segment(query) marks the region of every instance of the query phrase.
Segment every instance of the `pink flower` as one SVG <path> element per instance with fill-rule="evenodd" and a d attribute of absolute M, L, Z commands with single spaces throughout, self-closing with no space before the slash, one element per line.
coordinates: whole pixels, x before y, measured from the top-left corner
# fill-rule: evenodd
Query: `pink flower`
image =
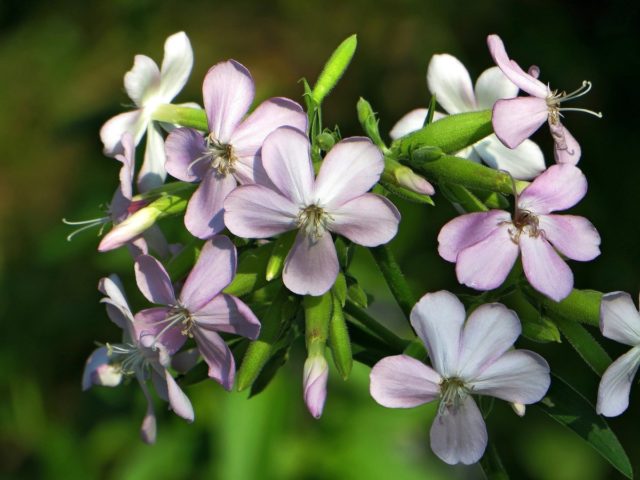
<path fill-rule="evenodd" d="M 450 464 L 462 463 L 469 464 L 477 462 L 483 455 L 487 442 L 487 433 L 483 417 L 471 395 L 487 395 L 518 404 L 531 404 L 541 400 L 550 385 L 549 366 L 544 359 L 531 351 L 510 349 L 522 331 L 517 314 L 500 304 L 485 304 L 474 310 L 465 323 L 465 309 L 457 297 L 445 290 L 424 295 L 411 312 L 411 323 L 429 353 L 433 368 L 409 356 L 400 355 L 383 358 L 372 368 L 370 376 L 370 391 L 373 398 L 383 406 L 393 408 L 410 408 L 439 399 L 439 409 L 430 432 L 431 448 L 438 457 Z"/>
<path fill-rule="evenodd" d="M 636 308 L 629 294 L 622 292 L 614 292 L 603 295 L 600 311 L 600 329 L 603 335 L 608 338 L 632 347 L 629 351 L 613 362 L 604 373 L 599 385 L 596 409 L 598 413 L 609 417 L 618 416 L 627 409 L 629 402 L 629 396 L 632 383 L 640 364 L 640 314 Z"/>
<path fill-rule="evenodd" d="M 559 253 L 573 260 L 590 261 L 599 255 L 600 237 L 592 224 L 586 218 L 569 215 L 555 215 L 550 212 L 571 208 L 587 193 L 587 180 L 579 169 L 569 164 L 558 164 L 552 166 L 533 181 L 516 199 L 516 210 L 513 218 L 508 212 L 500 210 L 467 214 L 456 218 L 444 225 L 438 237 L 440 254 L 445 260 L 456 263 L 457 278 L 463 284 L 479 290 L 491 290 L 501 285 L 521 252 L 525 276 L 534 288 L 556 301 L 560 301 L 570 293 L 573 287 L 573 274 Z"/>
<path fill-rule="evenodd" d="M 294 246 L 285 259 L 283 274 L 284 284 L 293 292 L 302 295 L 321 295 L 330 289 L 338 275 L 339 267 L 335 247 L 330 232 L 338 233 L 358 244 L 369 247 L 386 243 L 395 236 L 400 216 L 394 205 L 385 198 L 368 192 L 379 179 L 384 167 L 382 152 L 368 139 L 359 137 L 345 139 L 335 145 L 326 156 L 315 179 L 308 139 L 303 133 L 284 126 L 268 136 L 262 147 L 262 162 L 272 187 L 261 185 L 243 185 L 234 190 L 225 201 L 225 223 L 233 234 L 246 238 L 266 238 L 295 229 L 299 229 Z"/>
<path fill-rule="evenodd" d="M 562 103 L 579 97 L 587 93 L 591 88 L 591 82 L 584 81 L 581 87 L 575 91 L 568 94 L 564 92 L 553 91 L 546 85 L 538 80 L 540 71 L 538 67 L 532 66 L 527 73 L 514 61 L 508 57 L 502 40 L 496 35 L 489 35 L 487 39 L 490 52 L 495 62 L 505 75 L 516 85 L 531 96 L 527 97 L 520 97 L 497 101 L 493 109 L 493 125 L 495 134 L 508 148 L 515 148 L 537 130 L 544 122 L 548 121 L 554 142 L 554 155 L 557 163 L 570 163 L 574 165 L 579 161 L 581 153 L 580 145 L 561 123 L 562 111 L 580 111 L 601 117 L 600 113 L 582 109 L 561 107 Z"/>
<path fill-rule="evenodd" d="M 315 355 L 311 355 L 305 360 L 303 371 L 303 396 L 308 409 L 314 418 L 320 418 L 323 410 L 327 394 L 327 384 L 329 371 L 327 362 L 323 354 L 322 353 Z"/>
<path fill-rule="evenodd" d="M 178 179 L 191 182 L 201 181 L 200 185 L 191 198 L 185 216 L 185 225 L 192 234 L 200 238 L 209 238 L 224 229 L 223 210 L 224 199 L 236 186 L 238 182 L 243 184 L 260 182 L 264 177 L 260 164 L 260 150 L 267 135 L 280 126 L 291 126 L 302 131 L 306 129 L 307 118 L 300 105 L 286 98 L 272 98 L 260 104 L 253 113 L 243 120 L 254 98 L 255 89 L 252 77 L 244 66 L 232 59 L 215 65 L 208 71 L 203 84 L 203 95 L 210 133 L 205 138 L 197 130 L 180 128 L 170 133 L 166 141 L 167 171 Z"/>

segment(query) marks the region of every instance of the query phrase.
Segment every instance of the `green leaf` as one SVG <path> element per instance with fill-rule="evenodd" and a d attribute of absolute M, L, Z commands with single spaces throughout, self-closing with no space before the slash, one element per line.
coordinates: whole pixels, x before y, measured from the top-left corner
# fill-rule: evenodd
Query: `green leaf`
<path fill-rule="evenodd" d="M 450 184 L 452 185 L 440 184 L 440 191 L 444 194 L 447 199 L 453 203 L 459 204 L 466 212 L 482 212 L 488 210 L 487 206 L 470 191 L 466 188 L 460 185 Z"/>
<path fill-rule="evenodd" d="M 599 326 L 600 308 L 602 293 L 594 290 L 580 290 L 574 289 L 569 296 L 560 302 L 556 302 L 548 298 L 531 287 L 524 287 L 523 291 L 533 305 L 538 304 L 544 313 L 554 319 L 558 317 L 594 326 Z"/>
<path fill-rule="evenodd" d="M 343 311 L 343 306 L 338 295 L 335 291 L 335 286 L 332 290 L 333 298 L 333 310 L 329 325 L 329 343 L 336 368 L 344 380 L 348 378 L 352 368 L 352 354 L 351 343 Z"/>
<path fill-rule="evenodd" d="M 574 321 L 565 319 L 559 315 L 554 320 L 563 335 L 576 351 L 595 373 L 601 376 L 611 363 L 612 361 L 608 354 L 589 332 L 581 325 Z"/>
<path fill-rule="evenodd" d="M 368 300 L 366 292 L 362 289 L 357 281 L 354 277 L 348 275 L 346 276 L 347 286 L 347 298 L 353 301 L 354 303 L 363 308 L 367 308 L 368 304 Z"/>
<path fill-rule="evenodd" d="M 628 457 L 619 441 L 604 419 L 595 413 L 593 405 L 575 389 L 559 377 L 553 375 L 551 386 L 545 397 L 536 406 L 561 424 L 575 432 L 591 445 L 596 451 L 621 473 L 629 479 L 633 478 L 632 467 Z"/>
<path fill-rule="evenodd" d="M 208 124 L 205 111 L 199 108 L 193 108 L 180 106 L 169 104 L 164 104 L 157 107 L 152 114 L 152 119 L 158 121 L 196 129 L 205 132 L 209 131 Z"/>
<path fill-rule="evenodd" d="M 272 252 L 267 264 L 265 278 L 269 282 L 281 275 L 285 259 L 291 249 L 297 233 L 296 229 L 283 234 L 275 240 Z"/>
<path fill-rule="evenodd" d="M 479 463 L 487 479 L 488 480 L 508 480 L 509 478 L 508 474 L 499 456 L 496 448 L 494 442 L 488 442 L 488 444 L 484 454 Z"/>
<path fill-rule="evenodd" d="M 268 261 L 273 249 L 273 241 L 254 249 L 244 252 L 239 257 L 236 275 L 231 284 L 224 289 L 224 293 L 240 297 L 260 288 L 267 283 L 265 273 Z"/>
<path fill-rule="evenodd" d="M 282 348 L 278 350 L 272 355 L 264 366 L 260 371 L 257 377 L 252 383 L 249 395 L 250 398 L 262 392 L 273 379 L 280 368 L 287 362 L 290 348 L 290 342 Z"/>

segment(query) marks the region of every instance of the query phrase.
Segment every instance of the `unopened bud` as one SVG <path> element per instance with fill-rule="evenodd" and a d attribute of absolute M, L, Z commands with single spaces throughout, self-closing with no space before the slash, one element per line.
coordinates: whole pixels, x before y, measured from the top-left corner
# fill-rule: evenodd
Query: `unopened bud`
<path fill-rule="evenodd" d="M 307 357 L 304 366 L 303 382 L 304 394 L 304 399 L 308 409 L 314 418 L 319 418 L 322 414 L 327 393 L 328 367 L 327 361 L 322 354 Z"/>
<path fill-rule="evenodd" d="M 398 185 L 416 193 L 424 195 L 431 195 L 435 194 L 435 188 L 425 179 L 411 170 L 409 167 L 401 166 L 395 170 L 394 174 Z"/>
<path fill-rule="evenodd" d="M 111 250 L 120 247 L 133 239 L 155 224 L 156 221 L 162 212 L 152 207 L 145 207 L 136 212 L 122 222 L 114 226 L 110 232 L 104 236 L 98 247 L 98 251 L 102 252 Z"/>

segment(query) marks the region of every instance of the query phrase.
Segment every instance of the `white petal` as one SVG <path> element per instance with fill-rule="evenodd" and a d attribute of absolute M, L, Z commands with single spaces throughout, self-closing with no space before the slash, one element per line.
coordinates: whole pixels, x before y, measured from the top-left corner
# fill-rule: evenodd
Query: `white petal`
<path fill-rule="evenodd" d="M 599 386 L 596 412 L 608 417 L 618 416 L 627 409 L 629 402 L 629 396 L 632 383 L 640 363 L 640 347 L 635 347 L 620 357 L 609 366 L 603 375 Z"/>
<path fill-rule="evenodd" d="M 604 336 L 611 339 L 624 344 L 633 346 L 640 345 L 640 315 L 633 302 L 629 294 L 625 292 L 611 292 L 603 296 L 600 309 L 600 330 Z"/>
<path fill-rule="evenodd" d="M 424 108 L 420 108 L 413 110 L 403 116 L 393 127 L 389 133 L 391 139 L 395 140 L 417 130 L 422 128 L 427 117 L 428 109 Z"/>
<path fill-rule="evenodd" d="M 101 127 L 100 136 L 104 146 L 103 151 L 105 155 L 112 156 L 124 152 L 121 140 L 123 135 L 128 131 L 134 138 L 134 143 L 137 145 L 145 131 L 148 121 L 139 109 L 117 115 L 109 120 Z"/>
<path fill-rule="evenodd" d="M 517 96 L 519 88 L 503 74 L 499 67 L 495 66 L 485 70 L 478 78 L 475 85 L 475 92 L 477 103 L 479 109 L 491 109 L 497 100 L 505 98 L 513 98 Z"/>
<path fill-rule="evenodd" d="M 488 137 L 473 145 L 473 148 L 485 163 L 495 169 L 508 171 L 515 179 L 528 180 L 535 178 L 546 169 L 543 152 L 538 145 L 532 141 L 527 139 L 514 149 L 510 149 L 501 143 L 496 136 L 493 134 Z"/>
<path fill-rule="evenodd" d="M 184 32 L 179 32 L 167 38 L 164 47 L 164 56 L 161 69 L 161 79 L 160 92 L 162 102 L 169 103 L 182 89 L 186 83 L 190 74 L 193 64 L 193 51 L 188 38 Z"/>
<path fill-rule="evenodd" d="M 137 181 L 140 192 L 145 192 L 159 186 L 163 185 L 166 178 L 166 171 L 165 167 L 166 157 L 164 145 L 164 140 L 159 125 L 150 122 L 147 132 L 147 140 L 143 163 L 140 170 Z"/>
<path fill-rule="evenodd" d="M 127 72 L 124 77 L 124 85 L 128 95 L 135 103 L 139 107 L 144 107 L 145 100 L 156 94 L 160 83 L 160 73 L 157 65 L 150 57 L 143 55 L 136 55 L 134 58 L 134 64 L 132 69 Z"/>
<path fill-rule="evenodd" d="M 433 56 L 429 64 L 427 74 L 427 81 L 430 92 L 435 96 L 438 103 L 450 114 L 458 113 L 477 110 L 477 107 L 472 85 L 468 72 L 462 63 L 456 58 L 447 54 L 439 54 Z"/>

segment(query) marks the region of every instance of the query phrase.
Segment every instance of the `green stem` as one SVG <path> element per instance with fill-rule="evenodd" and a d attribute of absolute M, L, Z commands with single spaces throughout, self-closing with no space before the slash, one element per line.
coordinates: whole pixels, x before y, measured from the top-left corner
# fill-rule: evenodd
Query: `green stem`
<path fill-rule="evenodd" d="M 370 249 L 377 264 L 384 277 L 387 284 L 397 302 L 408 320 L 410 317 L 411 311 L 416 302 L 416 299 L 399 267 L 391 251 L 387 245 L 381 245 L 381 246 Z"/>
<path fill-rule="evenodd" d="M 392 332 L 367 313 L 367 312 L 352 301 L 347 298 L 344 311 L 353 317 L 376 335 L 386 342 L 395 350 L 402 352 L 407 347 L 410 342 L 399 337 Z"/>
<path fill-rule="evenodd" d="M 158 121 L 180 125 L 180 126 L 194 128 L 201 131 L 208 132 L 209 130 L 205 110 L 187 107 L 183 107 L 170 104 L 163 104 L 156 107 L 152 114 L 152 119 Z"/>

